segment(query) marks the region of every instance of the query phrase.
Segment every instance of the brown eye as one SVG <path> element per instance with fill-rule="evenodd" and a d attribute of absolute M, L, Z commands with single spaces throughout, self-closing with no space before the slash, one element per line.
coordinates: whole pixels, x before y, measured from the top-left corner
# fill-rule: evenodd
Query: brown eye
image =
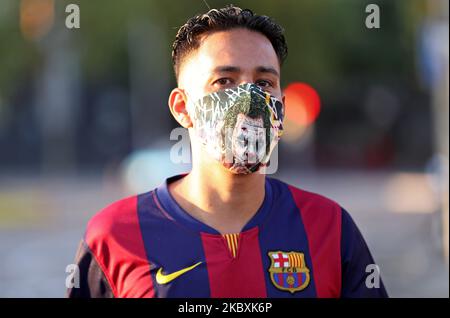
<path fill-rule="evenodd" d="M 213 85 L 217 85 L 216 84 L 220 86 L 228 86 L 232 84 L 232 80 L 229 78 L 221 78 L 217 80 L 213 83 Z"/>
<path fill-rule="evenodd" d="M 272 87 L 272 85 L 270 81 L 264 80 L 258 80 L 260 81 L 256 81 L 256 85 L 257 85 L 261 88 L 267 88 Z"/>

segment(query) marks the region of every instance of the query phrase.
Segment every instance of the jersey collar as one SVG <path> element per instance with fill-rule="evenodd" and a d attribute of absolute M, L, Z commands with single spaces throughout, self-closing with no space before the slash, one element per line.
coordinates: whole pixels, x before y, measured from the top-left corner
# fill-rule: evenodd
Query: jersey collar
<path fill-rule="evenodd" d="M 169 184 L 185 176 L 187 174 L 182 174 L 180 175 L 176 175 L 166 179 L 160 186 L 156 188 L 156 196 L 165 212 L 176 221 L 181 223 L 198 232 L 220 235 L 220 233 L 215 229 L 205 224 L 188 213 L 177 203 L 167 188 Z M 273 201 L 273 193 L 269 178 L 265 178 L 265 194 L 263 202 L 259 209 L 243 228 L 242 233 L 256 227 L 261 226 L 269 214 L 272 209 Z"/>

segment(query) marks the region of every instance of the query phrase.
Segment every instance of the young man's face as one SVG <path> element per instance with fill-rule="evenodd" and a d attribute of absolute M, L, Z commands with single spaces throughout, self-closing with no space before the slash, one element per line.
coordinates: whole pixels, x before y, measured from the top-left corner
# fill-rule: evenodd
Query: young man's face
<path fill-rule="evenodd" d="M 178 81 L 179 87 L 185 91 L 190 98 L 197 99 L 209 93 L 228 88 L 232 88 L 244 83 L 254 83 L 262 88 L 278 99 L 283 99 L 280 87 L 280 67 L 276 53 L 269 39 L 262 34 L 242 28 L 215 32 L 201 36 L 199 48 L 188 55 L 181 64 Z"/>
<path fill-rule="evenodd" d="M 277 55 L 269 39 L 261 33 L 241 28 L 209 33 L 200 37 L 200 46 L 183 59 L 179 71 L 178 88 L 174 89 L 169 99 L 169 103 L 172 113 L 182 126 L 186 128 L 193 128 L 192 123 L 186 108 L 187 102 L 194 102 L 208 94 L 226 89 L 237 87 L 242 84 L 253 83 L 279 100 L 284 100 L 280 86 L 280 67 Z M 234 173 L 243 173 L 248 171 L 263 159 L 266 149 L 264 145 L 271 142 L 266 137 L 263 117 L 251 118 L 244 114 L 239 114 L 233 127 L 231 149 L 232 155 L 231 162 L 226 160 L 222 163 L 225 168 Z M 195 152 L 202 151 L 197 145 L 202 144 L 190 130 L 191 143 Z M 221 148 L 220 140 L 209 146 L 215 149 L 213 157 L 222 162 L 223 158 L 217 157 L 217 147 Z M 258 140 L 255 145 L 248 143 L 252 140 Z M 198 157 L 207 158 L 203 154 Z"/>

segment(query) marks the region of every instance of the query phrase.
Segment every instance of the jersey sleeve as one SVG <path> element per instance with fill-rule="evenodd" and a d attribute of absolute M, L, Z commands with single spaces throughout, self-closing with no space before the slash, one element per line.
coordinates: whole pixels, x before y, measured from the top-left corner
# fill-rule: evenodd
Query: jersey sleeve
<path fill-rule="evenodd" d="M 81 239 L 75 259 L 75 263 L 78 267 L 79 271 L 79 286 L 77 287 L 68 288 L 66 296 L 69 298 L 113 298 L 114 295 L 104 273 L 92 252 L 89 248 L 84 240 Z"/>
<path fill-rule="evenodd" d="M 359 229 L 347 211 L 342 208 L 341 256 L 342 282 L 341 297 L 346 298 L 386 298 L 388 296 L 381 278 L 379 270 Z"/>

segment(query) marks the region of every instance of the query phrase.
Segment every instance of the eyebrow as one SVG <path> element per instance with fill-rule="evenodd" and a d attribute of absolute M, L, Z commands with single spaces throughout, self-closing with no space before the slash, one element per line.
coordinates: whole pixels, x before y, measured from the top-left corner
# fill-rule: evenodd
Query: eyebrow
<path fill-rule="evenodd" d="M 218 66 L 213 69 L 214 74 L 215 73 L 237 73 L 241 71 L 241 68 L 236 66 L 228 65 L 224 65 L 226 66 Z M 278 77 L 280 77 L 279 73 L 272 67 L 259 66 L 256 68 L 256 72 L 261 73 L 270 73 Z"/>
<path fill-rule="evenodd" d="M 259 73 L 270 73 L 278 77 L 280 77 L 279 73 L 272 67 L 268 67 L 260 66 L 255 70 Z"/>
<path fill-rule="evenodd" d="M 224 66 L 218 66 L 213 69 L 213 72 L 216 73 L 237 73 L 241 71 L 241 68 L 240 68 L 236 66 L 230 66 L 226 65 Z"/>

